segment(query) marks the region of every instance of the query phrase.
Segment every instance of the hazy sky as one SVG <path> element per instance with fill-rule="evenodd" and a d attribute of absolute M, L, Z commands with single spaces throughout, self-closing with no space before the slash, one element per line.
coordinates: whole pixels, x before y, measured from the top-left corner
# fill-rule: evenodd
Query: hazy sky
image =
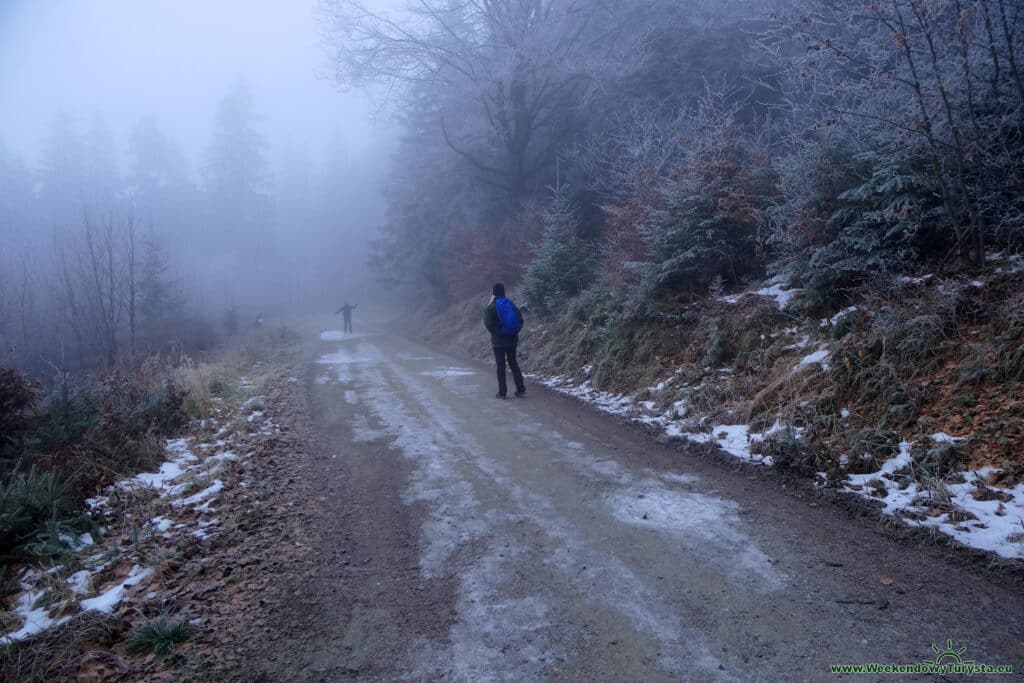
<path fill-rule="evenodd" d="M 123 155 L 128 133 L 141 116 L 155 112 L 163 129 L 184 145 L 194 175 L 198 157 L 209 140 L 217 100 L 241 77 L 249 83 L 258 109 L 265 117 L 262 127 L 272 147 L 271 162 L 298 153 L 318 160 L 327 141 L 339 133 L 350 150 L 362 150 L 385 132 L 372 122 L 373 108 L 357 95 L 338 93 L 334 85 L 314 75 L 326 64 L 310 0 L 0 0 L 0 139 L 35 168 L 42 139 L 56 110 L 65 109 L 86 130 L 96 112 L 104 114 Z"/>

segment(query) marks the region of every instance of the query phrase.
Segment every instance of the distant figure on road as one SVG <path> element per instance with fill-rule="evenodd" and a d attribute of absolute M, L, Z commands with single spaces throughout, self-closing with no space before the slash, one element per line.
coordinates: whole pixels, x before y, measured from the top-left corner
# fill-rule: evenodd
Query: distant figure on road
<path fill-rule="evenodd" d="M 261 329 L 264 321 L 262 313 L 258 313 L 254 322 L 254 327 L 257 329 Z"/>
<path fill-rule="evenodd" d="M 484 325 L 490 333 L 497 369 L 498 389 L 497 398 L 505 399 L 507 394 L 506 361 L 511 369 L 516 387 L 515 396 L 522 397 L 526 391 L 522 373 L 516 358 L 518 335 L 523 325 L 522 315 L 512 301 L 505 296 L 504 284 L 498 283 L 493 286 L 491 299 L 484 313 Z"/>
<path fill-rule="evenodd" d="M 336 311 L 334 315 L 342 314 L 344 322 L 344 333 L 352 333 L 352 312 L 358 305 L 351 305 L 346 301 L 343 306 Z"/>

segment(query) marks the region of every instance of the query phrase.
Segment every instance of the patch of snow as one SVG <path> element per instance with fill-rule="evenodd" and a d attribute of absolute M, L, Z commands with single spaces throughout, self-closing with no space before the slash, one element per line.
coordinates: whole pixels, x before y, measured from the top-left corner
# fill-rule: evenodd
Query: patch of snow
<path fill-rule="evenodd" d="M 800 350 L 810 347 L 811 343 L 809 335 L 804 335 L 800 340 L 784 347 L 783 346 L 783 350 Z"/>
<path fill-rule="evenodd" d="M 192 510 L 201 514 L 205 514 L 216 510 L 216 508 L 211 507 L 211 500 L 207 500 L 200 505 L 194 507 Z"/>
<path fill-rule="evenodd" d="M 682 368 L 679 368 L 671 375 L 657 384 L 651 387 L 648 387 L 648 391 L 654 393 L 660 393 L 666 389 L 682 372 Z"/>
<path fill-rule="evenodd" d="M 83 533 L 76 537 L 63 533 L 58 535 L 58 540 L 65 544 L 72 551 L 79 551 L 95 543 L 94 539 L 90 533 Z"/>
<path fill-rule="evenodd" d="M 189 440 L 185 438 L 172 439 L 165 442 L 165 447 L 168 452 L 172 456 L 172 460 L 180 464 L 194 463 L 198 461 L 198 457 L 189 449 Z"/>
<path fill-rule="evenodd" d="M 183 499 L 173 501 L 173 505 L 179 507 L 191 506 L 215 495 L 224 489 L 224 483 L 217 478 L 211 485 L 195 494 Z"/>
<path fill-rule="evenodd" d="M 415 362 L 422 361 L 431 361 L 435 359 L 430 356 L 418 355 L 404 352 L 396 354 L 396 357 L 402 360 L 407 361 Z"/>
<path fill-rule="evenodd" d="M 615 518 L 625 523 L 666 533 L 693 548 L 703 548 L 703 552 L 721 552 L 723 546 L 729 548 L 729 560 L 725 564 L 734 580 L 747 582 L 764 591 L 782 588 L 786 579 L 777 572 L 769 557 L 736 528 L 739 524 L 739 505 L 733 501 L 699 492 L 674 489 L 646 482 L 642 486 L 613 493 L 606 498 Z"/>
<path fill-rule="evenodd" d="M 965 441 L 967 437 L 961 437 L 953 436 L 943 432 L 936 432 L 929 437 L 936 443 L 959 443 Z"/>
<path fill-rule="evenodd" d="M 830 366 L 828 360 L 830 353 L 827 346 L 822 346 L 816 351 L 803 357 L 794 369 L 795 370 L 802 367 L 815 364 L 819 364 L 824 371 L 828 370 Z"/>
<path fill-rule="evenodd" d="M 984 482 L 998 469 L 989 467 L 961 472 L 963 483 L 945 483 L 944 488 L 953 506 L 970 514 L 975 518 L 961 521 L 951 519 L 949 512 L 932 505 L 937 502 L 931 489 L 917 481 L 899 481 L 894 476 L 895 472 L 912 466 L 911 443 L 901 442 L 899 454 L 885 463 L 874 473 L 848 475 L 843 489 L 865 498 L 881 502 L 883 514 L 899 517 L 905 525 L 934 529 L 953 538 L 966 546 L 994 553 L 1007 559 L 1024 559 L 1024 483 L 998 490 L 1008 500 L 977 500 L 974 495 L 979 489 L 975 482 Z M 932 435 L 932 440 L 941 443 L 954 443 L 958 438 L 940 432 Z M 878 481 L 881 488 L 867 485 Z"/>
<path fill-rule="evenodd" d="M 744 296 L 750 294 L 774 299 L 780 309 L 786 308 L 795 296 L 804 290 L 800 288 L 788 289 L 784 289 L 781 283 L 777 282 L 761 289 L 747 291 L 732 295 L 719 297 L 719 300 L 732 304 L 736 303 Z"/>
<path fill-rule="evenodd" d="M 858 310 L 858 306 L 854 305 L 845 308 L 836 313 L 835 315 L 828 319 L 822 320 L 819 327 L 826 328 L 832 325 L 832 327 L 836 326 L 843 317 Z"/>
<path fill-rule="evenodd" d="M 88 570 L 83 569 L 76 572 L 67 578 L 66 582 L 74 593 L 79 594 L 87 594 L 92 592 L 92 583 L 91 579 L 93 574 Z"/>
<path fill-rule="evenodd" d="M 851 417 L 851 413 L 849 409 L 845 407 L 843 408 L 842 408 L 840 412 L 840 416 L 845 419 L 849 419 Z"/>
<path fill-rule="evenodd" d="M 701 443 L 714 443 L 730 454 L 746 462 L 771 466 L 775 463 L 771 457 L 750 453 L 749 442 L 760 440 L 783 427 L 777 425 L 762 434 L 749 434 L 748 425 L 717 425 L 710 434 L 687 431 L 680 422 L 687 415 L 688 407 L 685 399 L 674 402 L 663 415 L 644 414 L 643 410 L 652 411 L 656 405 L 651 402 L 639 402 L 630 396 L 597 391 L 592 386 L 589 380 L 577 385 L 569 377 L 557 376 L 551 378 L 535 377 L 542 383 L 558 392 L 572 396 L 590 404 L 607 413 L 623 416 L 630 416 L 634 421 L 661 429 L 669 438 L 682 438 Z"/>
<path fill-rule="evenodd" d="M 87 498 L 85 501 L 86 506 L 91 510 L 105 508 L 109 506 L 109 496 L 97 496 L 95 497 Z"/>
<path fill-rule="evenodd" d="M 770 466 L 774 464 L 772 457 L 751 452 L 751 444 L 756 441 L 763 440 L 764 436 L 775 432 L 769 430 L 763 434 L 751 434 L 748 425 L 716 425 L 707 433 L 684 432 L 677 428 L 674 433 L 668 435 L 686 439 L 698 443 L 713 444 L 735 457 L 745 462 Z"/>
<path fill-rule="evenodd" d="M 352 371 L 355 366 L 364 366 L 375 362 L 379 359 L 380 354 L 375 347 L 369 344 L 360 343 L 352 349 L 344 346 L 338 346 L 335 352 L 324 355 L 317 360 L 318 364 L 333 366 L 338 382 L 345 384 L 352 382 Z"/>
<path fill-rule="evenodd" d="M 210 465 L 216 465 L 228 462 L 236 462 L 240 459 L 238 455 L 231 451 L 223 451 L 225 452 L 218 453 L 208 457 L 205 462 L 208 469 Z"/>
<path fill-rule="evenodd" d="M 357 443 L 372 443 L 386 436 L 386 432 L 370 427 L 367 417 L 362 414 L 357 414 L 353 420 L 352 426 L 353 440 Z"/>
<path fill-rule="evenodd" d="M 123 599 L 125 591 L 137 584 L 147 577 L 152 570 L 148 568 L 142 568 L 138 565 L 134 565 L 125 580 L 121 583 L 115 585 L 94 598 L 83 600 L 80 603 L 83 611 L 97 611 L 105 613 L 112 613 L 115 606 Z"/>
<path fill-rule="evenodd" d="M 36 601 L 43 595 L 45 591 L 33 591 L 29 590 L 22 595 L 15 607 L 14 612 L 23 618 L 24 622 L 19 629 L 0 638 L 0 643 L 9 644 L 26 638 L 63 623 L 71 617 L 66 616 L 56 620 L 48 617 L 48 607 L 32 608 Z"/>
<path fill-rule="evenodd" d="M 545 385 L 561 393 L 567 394 L 594 405 L 608 413 L 623 416 L 628 415 L 634 407 L 634 400 L 627 395 L 615 394 L 594 389 L 590 380 L 585 381 L 578 385 L 573 385 L 570 379 L 565 377 L 554 377 L 539 380 Z"/>
<path fill-rule="evenodd" d="M 443 379 L 470 376 L 477 374 L 474 371 L 466 369 L 454 367 L 450 367 L 437 370 L 424 371 L 420 373 L 423 376 L 431 377 L 439 379 Z"/>
<path fill-rule="evenodd" d="M 184 473 L 184 469 L 176 462 L 172 461 L 167 461 L 162 464 L 159 471 L 155 473 L 144 473 L 137 475 L 132 479 L 127 481 L 128 487 L 135 483 L 152 487 L 159 490 L 166 490 L 170 488 L 169 483 Z"/>
<path fill-rule="evenodd" d="M 995 272 L 999 274 L 1004 274 L 1024 271 L 1024 256 L 1013 254 L 1005 255 L 1001 252 L 997 252 L 989 255 L 988 260 L 1002 260 L 1007 263 L 996 268 Z"/>
<path fill-rule="evenodd" d="M 373 348 L 365 344 L 360 344 L 353 348 L 348 348 L 340 345 L 335 352 L 323 355 L 317 362 L 318 364 L 335 366 L 340 365 L 358 365 L 375 363 L 379 354 L 372 353 Z"/>
<path fill-rule="evenodd" d="M 700 482 L 700 478 L 695 475 L 689 474 L 670 472 L 662 472 L 655 475 L 658 479 L 684 485 L 692 485 Z"/>

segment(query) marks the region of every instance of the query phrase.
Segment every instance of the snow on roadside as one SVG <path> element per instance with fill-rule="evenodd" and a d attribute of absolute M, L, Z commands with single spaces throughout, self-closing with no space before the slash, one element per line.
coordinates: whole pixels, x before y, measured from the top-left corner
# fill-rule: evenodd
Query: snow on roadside
<path fill-rule="evenodd" d="M 748 426 L 723 424 L 700 427 L 710 431 L 692 432 L 693 424 L 685 420 L 687 410 L 685 401 L 676 401 L 664 412 L 658 412 L 658 403 L 624 394 L 617 394 L 596 390 L 589 379 L 581 383 L 574 381 L 572 377 L 559 376 L 548 378 L 534 376 L 533 378 L 552 389 L 590 404 L 607 413 L 628 418 L 640 423 L 660 429 L 668 438 L 683 439 L 698 443 L 715 445 L 736 458 L 749 463 L 768 466 L 774 465 L 771 457 L 752 452 L 752 446 L 783 427 L 777 424 L 763 433 L 750 433 Z M 667 379 L 648 389 L 647 393 L 659 393 L 667 388 L 680 372 L 676 372 Z"/>
<path fill-rule="evenodd" d="M 751 452 L 751 446 L 755 443 L 763 440 L 768 433 L 750 433 L 748 425 L 715 425 L 709 433 L 697 432 L 678 432 L 678 436 L 696 443 L 712 444 L 717 446 L 727 453 L 738 459 L 750 463 L 771 466 L 775 463 L 771 457 Z"/>
<path fill-rule="evenodd" d="M 138 565 L 134 565 L 127 577 L 123 582 L 114 585 L 93 598 L 81 600 L 80 605 L 83 611 L 97 611 L 105 613 L 112 613 L 117 604 L 124 598 L 126 590 L 137 585 L 151 573 L 151 568 L 143 568 Z"/>
<path fill-rule="evenodd" d="M 49 607 L 34 608 L 34 604 L 46 593 L 45 589 L 36 591 L 27 588 L 18 598 L 18 602 L 13 611 L 24 619 L 19 629 L 0 637 L 0 644 L 9 644 L 37 634 L 48 629 L 65 623 L 71 617 L 65 616 L 55 620 L 48 615 Z"/>
<path fill-rule="evenodd" d="M 881 502 L 884 514 L 896 517 L 908 525 L 932 529 L 952 537 L 966 546 L 994 553 L 1008 559 L 1024 559 L 1024 483 L 1008 487 L 994 487 L 986 484 L 1002 472 L 992 467 L 959 472 L 960 483 L 945 483 L 937 490 L 904 475 L 913 468 L 910 442 L 902 442 L 897 455 L 871 474 L 850 474 L 839 486 L 842 491 Z M 772 457 L 753 452 L 755 445 L 787 427 L 777 422 L 765 432 L 752 432 L 746 424 L 711 424 L 687 418 L 686 400 L 677 401 L 659 412 L 660 402 L 649 400 L 649 396 L 664 396 L 679 374 L 678 370 L 664 380 L 633 395 L 602 392 L 593 387 L 591 380 L 562 376 L 533 378 L 556 391 L 577 398 L 607 413 L 624 417 L 660 430 L 668 437 L 717 446 L 724 452 L 743 462 L 770 467 L 774 465 Z M 822 345 L 817 351 L 802 358 L 794 368 L 816 364 L 828 370 L 828 346 Z M 965 439 L 939 432 L 929 437 L 934 444 L 954 444 Z M 851 412 L 845 408 L 840 413 L 847 420 Z M 581 371 L 578 375 L 589 376 L 591 372 Z"/>
<path fill-rule="evenodd" d="M 166 461 L 154 472 L 142 473 L 124 479 L 108 487 L 100 494 L 86 500 L 86 508 L 98 523 L 116 522 L 119 515 L 131 516 L 117 509 L 117 503 L 128 494 L 133 498 L 150 493 L 153 502 L 147 509 L 160 508 L 164 513 L 142 521 L 143 532 L 168 538 L 189 536 L 201 542 L 216 536 L 219 519 L 210 515 L 215 509 L 210 505 L 225 488 L 224 481 L 218 477 L 230 463 L 239 461 L 238 447 L 227 426 L 209 418 L 195 425 L 216 432 L 216 440 L 211 443 L 200 443 L 194 438 L 171 439 L 165 442 Z M 82 568 L 63 579 L 71 599 L 44 605 L 39 602 L 51 592 L 53 581 L 74 567 L 58 565 L 44 572 L 28 568 L 23 575 L 13 611 L 23 619 L 16 629 L 0 636 L 0 644 L 7 644 L 33 636 L 67 622 L 79 612 L 94 611 L 111 614 L 122 601 L 129 598 L 132 591 L 150 576 L 152 568 L 134 563 L 125 577 L 103 581 L 114 564 L 132 557 L 131 552 L 116 545 L 112 548 L 73 560 L 74 564 Z M 254 434 L 273 434 L 278 427 L 260 411 L 242 410 Z M 87 534 L 78 539 L 68 538 L 68 547 L 76 553 L 93 544 L 94 539 Z"/>
<path fill-rule="evenodd" d="M 609 413 L 622 416 L 629 415 L 636 405 L 633 399 L 629 396 L 595 390 L 590 379 L 576 385 L 572 378 L 557 376 L 550 378 L 533 377 L 546 386 L 559 392 L 573 396 L 585 402 L 593 404 L 602 410 Z"/>
<path fill-rule="evenodd" d="M 938 483 L 916 475 L 911 452 L 912 442 L 903 441 L 896 456 L 882 464 L 878 471 L 866 474 L 849 474 L 841 485 L 841 490 L 882 503 L 882 513 L 896 518 L 908 526 L 932 529 L 951 537 L 966 546 L 994 553 L 1006 559 L 1024 559 L 1024 483 L 1001 488 L 988 485 L 1003 471 L 992 467 L 958 472 L 960 483 Z M 930 436 L 930 441 L 939 444 L 953 444 L 965 439 L 938 432 Z"/>

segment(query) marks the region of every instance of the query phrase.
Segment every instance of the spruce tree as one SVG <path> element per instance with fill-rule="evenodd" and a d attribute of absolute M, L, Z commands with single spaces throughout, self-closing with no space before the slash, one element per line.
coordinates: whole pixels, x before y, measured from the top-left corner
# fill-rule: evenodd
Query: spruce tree
<path fill-rule="evenodd" d="M 578 219 L 569 199 L 567 187 L 556 188 L 554 199 L 544 215 L 544 229 L 542 239 L 536 250 L 535 258 L 528 267 L 523 282 L 523 296 L 531 306 L 543 313 L 551 312 L 582 291 L 593 279 L 595 268 L 594 258 L 590 249 L 577 238 Z"/>

